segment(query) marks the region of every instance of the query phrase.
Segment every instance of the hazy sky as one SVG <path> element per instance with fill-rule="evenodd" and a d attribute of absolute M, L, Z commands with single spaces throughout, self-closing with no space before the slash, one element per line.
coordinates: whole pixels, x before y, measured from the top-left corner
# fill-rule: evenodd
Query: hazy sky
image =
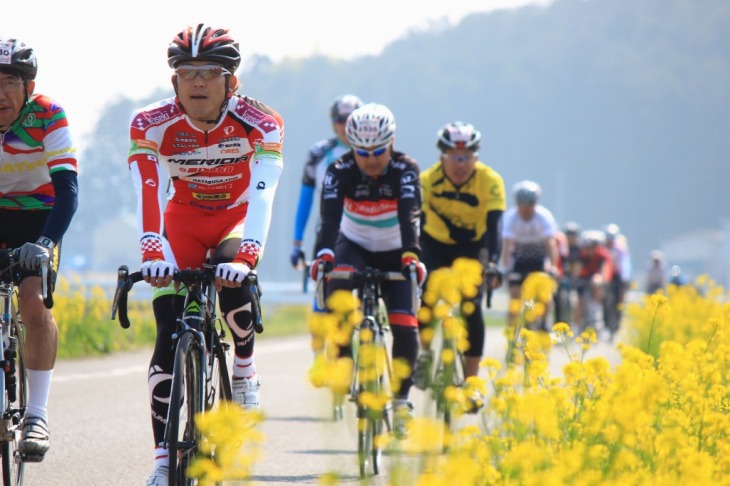
<path fill-rule="evenodd" d="M 255 53 L 278 60 L 288 57 L 305 57 L 316 52 L 342 58 L 379 53 L 385 45 L 414 29 L 422 29 L 434 23 L 456 23 L 467 14 L 534 4 L 548 4 L 550 0 L 374 0 L 361 1 L 341 0 L 204 0 L 200 1 L 122 0 L 91 2 L 87 0 L 40 0 L 33 3 L 33 9 L 15 2 L 13 8 L 5 8 L 0 19 L 0 35 L 20 38 L 35 49 L 39 60 L 39 71 L 36 90 L 57 100 L 65 109 L 74 130 L 79 136 L 88 133 L 97 121 L 101 108 L 121 94 L 134 98 L 146 97 L 158 86 L 169 86 L 171 72 L 166 62 L 166 48 L 172 37 L 186 25 L 202 22 L 229 28 L 240 42 L 244 59 Z"/>

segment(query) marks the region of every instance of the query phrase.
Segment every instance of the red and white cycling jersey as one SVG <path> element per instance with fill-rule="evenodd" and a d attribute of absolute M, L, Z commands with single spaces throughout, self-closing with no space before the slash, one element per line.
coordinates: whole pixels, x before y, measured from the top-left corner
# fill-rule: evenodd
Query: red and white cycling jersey
<path fill-rule="evenodd" d="M 246 219 L 245 224 L 240 226 L 241 247 L 235 261 L 244 262 L 253 268 L 258 262 L 269 229 L 274 194 L 283 166 L 282 154 L 283 122 L 278 113 L 259 101 L 247 97 L 233 96 L 229 101 L 225 112 L 218 123 L 208 131 L 203 131 L 194 126 L 173 97 L 148 106 L 134 113 L 131 118 L 129 164 L 139 199 L 138 223 L 143 260 L 162 259 L 163 211 L 166 198 L 168 205 L 173 205 L 177 219 L 186 213 L 193 215 L 222 213 L 221 219 L 227 218 L 231 211 L 241 212 Z M 172 184 L 168 197 L 168 176 Z"/>

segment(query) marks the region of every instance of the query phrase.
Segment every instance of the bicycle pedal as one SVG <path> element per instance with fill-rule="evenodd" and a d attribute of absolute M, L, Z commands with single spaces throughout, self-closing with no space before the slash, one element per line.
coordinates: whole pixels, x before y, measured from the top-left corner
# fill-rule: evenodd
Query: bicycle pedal
<path fill-rule="evenodd" d="M 25 454 L 20 454 L 20 457 L 22 462 L 31 463 L 37 463 L 42 462 L 45 456 L 44 454 L 35 454 L 23 453 Z"/>

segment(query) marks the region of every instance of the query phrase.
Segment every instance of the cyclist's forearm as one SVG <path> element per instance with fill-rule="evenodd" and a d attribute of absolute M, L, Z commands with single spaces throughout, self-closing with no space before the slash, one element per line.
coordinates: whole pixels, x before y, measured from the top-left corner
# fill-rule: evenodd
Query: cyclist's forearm
<path fill-rule="evenodd" d="M 295 218 L 294 233 L 294 240 L 301 243 L 304 237 L 304 234 L 309 217 L 312 209 L 315 190 L 314 186 L 310 186 L 302 184 Z"/>
<path fill-rule="evenodd" d="M 75 213 L 78 205 L 78 181 L 76 172 L 68 170 L 64 170 L 53 173 L 51 177 L 55 193 L 55 198 L 54 205 L 50 212 L 41 235 L 50 238 L 54 243 L 58 243 L 66 232 Z"/>

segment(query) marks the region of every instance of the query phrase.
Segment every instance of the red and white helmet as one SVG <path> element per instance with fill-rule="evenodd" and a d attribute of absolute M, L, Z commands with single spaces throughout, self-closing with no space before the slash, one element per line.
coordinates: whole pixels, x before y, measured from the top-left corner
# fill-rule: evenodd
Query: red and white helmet
<path fill-rule="evenodd" d="M 189 26 L 174 37 L 168 47 L 168 63 L 171 68 L 176 68 L 181 64 L 196 61 L 207 61 L 219 64 L 228 70 L 233 74 L 240 64 L 241 58 L 238 42 L 234 40 L 227 29 L 213 27 L 199 23 L 196 27 Z"/>

